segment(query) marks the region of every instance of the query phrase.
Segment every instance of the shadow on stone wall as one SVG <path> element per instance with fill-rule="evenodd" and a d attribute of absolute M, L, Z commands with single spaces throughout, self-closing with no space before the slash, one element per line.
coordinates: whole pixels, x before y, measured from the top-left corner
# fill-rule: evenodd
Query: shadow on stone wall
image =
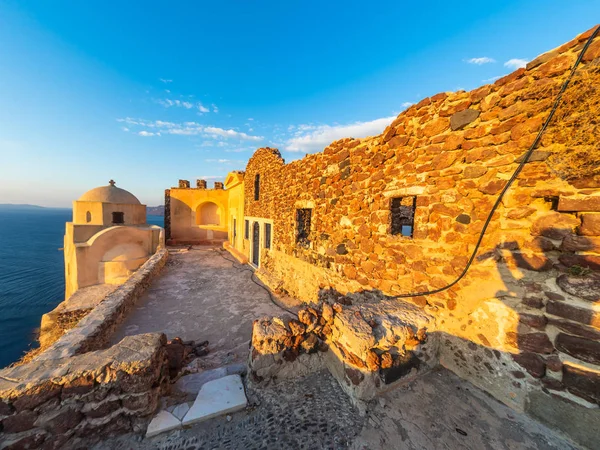
<path fill-rule="evenodd" d="M 422 307 L 384 294 L 378 290 L 366 290 L 345 294 L 330 288 L 320 290 L 318 305 L 304 308 L 294 317 L 258 320 L 254 323 L 250 369 L 256 379 L 293 376 L 326 367 L 334 374 L 346 392 L 355 400 L 369 400 L 379 393 L 411 380 L 440 363 L 516 410 L 525 411 L 544 423 L 559 429 L 584 445 L 593 446 L 595 430 L 600 422 L 600 373 L 589 365 L 600 365 L 600 321 L 593 309 L 600 291 L 600 275 L 592 271 L 595 267 L 592 260 L 588 265 L 580 252 L 594 250 L 594 241 L 574 234 L 572 229 L 545 228 L 524 248 L 516 240 L 504 242 L 476 259 L 481 263 L 492 260 L 504 286 L 493 298 L 461 299 L 461 288 L 455 289 L 452 306 L 445 309 L 437 302 L 428 302 Z M 487 332 L 468 331 L 469 324 L 475 328 L 475 320 L 479 327 L 490 328 Z M 464 328 L 450 325 L 463 314 Z M 461 311 L 461 300 L 474 309 Z M 480 306 L 492 301 L 495 309 Z M 570 261 L 577 261 L 584 264 L 565 265 Z M 491 311 L 497 315 L 482 316 Z"/>

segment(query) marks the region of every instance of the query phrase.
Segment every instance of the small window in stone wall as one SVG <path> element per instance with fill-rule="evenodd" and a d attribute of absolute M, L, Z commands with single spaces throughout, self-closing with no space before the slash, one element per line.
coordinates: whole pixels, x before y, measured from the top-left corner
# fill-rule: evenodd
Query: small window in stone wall
<path fill-rule="evenodd" d="M 86 221 L 87 223 L 91 222 L 92 218 L 91 212 L 89 211 L 87 211 L 86 214 Z"/>
<path fill-rule="evenodd" d="M 408 197 L 391 198 L 391 235 L 400 235 L 412 238 L 414 229 L 414 217 L 416 206 L 416 197 L 412 196 Z"/>
<path fill-rule="evenodd" d="M 124 213 L 122 212 L 113 212 L 112 215 L 112 223 L 115 224 L 124 224 Z"/>
<path fill-rule="evenodd" d="M 270 249 L 271 247 L 271 224 L 267 223 L 265 223 L 265 235 L 264 246 L 265 248 Z"/>
<path fill-rule="evenodd" d="M 256 174 L 255 176 L 254 183 L 254 200 L 257 201 L 259 200 L 260 194 L 260 174 Z"/>
<path fill-rule="evenodd" d="M 245 220 L 245 226 L 244 237 L 245 239 L 249 239 L 249 221 L 247 220 Z"/>
<path fill-rule="evenodd" d="M 311 225 L 311 221 L 312 209 L 306 208 L 297 209 L 296 217 L 297 223 L 296 241 L 305 245 L 309 244 L 309 238 Z"/>

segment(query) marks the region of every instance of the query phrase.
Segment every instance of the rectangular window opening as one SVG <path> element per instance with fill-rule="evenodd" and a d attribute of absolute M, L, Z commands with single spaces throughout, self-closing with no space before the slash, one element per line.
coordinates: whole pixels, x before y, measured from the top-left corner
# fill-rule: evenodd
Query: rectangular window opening
<path fill-rule="evenodd" d="M 271 247 L 271 224 L 267 223 L 265 223 L 265 229 L 264 246 L 265 248 L 270 249 Z"/>
<path fill-rule="evenodd" d="M 260 174 L 256 174 L 255 176 L 254 185 L 254 200 L 257 201 L 259 200 L 260 194 Z"/>
<path fill-rule="evenodd" d="M 245 230 L 244 235 L 245 239 L 249 239 L 249 221 L 247 220 L 245 220 Z"/>
<path fill-rule="evenodd" d="M 409 197 L 399 197 L 391 199 L 391 227 L 390 231 L 392 235 L 399 235 L 407 237 L 413 237 L 414 227 L 414 218 L 416 207 L 416 197 L 411 196 Z"/>
<path fill-rule="evenodd" d="M 112 223 L 115 224 L 124 224 L 124 213 L 122 212 L 113 212 L 112 215 Z"/>
<path fill-rule="evenodd" d="M 310 243 L 309 238 L 311 225 L 311 221 L 312 209 L 306 208 L 297 209 L 296 216 L 297 222 L 296 241 L 306 245 Z"/>

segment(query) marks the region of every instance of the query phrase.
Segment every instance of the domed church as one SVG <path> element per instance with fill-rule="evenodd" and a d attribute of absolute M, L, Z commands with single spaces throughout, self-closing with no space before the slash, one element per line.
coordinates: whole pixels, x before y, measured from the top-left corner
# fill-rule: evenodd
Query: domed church
<path fill-rule="evenodd" d="M 98 284 L 121 284 L 164 244 L 164 231 L 161 227 L 146 224 L 146 207 L 131 193 L 116 186 L 112 179 L 108 185 L 89 190 L 73 203 L 73 221 L 66 224 L 64 247 L 65 262 L 66 300 L 79 289 Z"/>

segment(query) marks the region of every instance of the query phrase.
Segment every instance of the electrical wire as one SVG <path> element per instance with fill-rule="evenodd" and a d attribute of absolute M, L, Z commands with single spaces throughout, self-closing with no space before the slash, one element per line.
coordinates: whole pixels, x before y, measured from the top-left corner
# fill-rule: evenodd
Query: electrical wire
<path fill-rule="evenodd" d="M 389 298 L 394 299 L 426 296 L 436 294 L 444 291 L 450 288 L 456 284 L 466 275 L 476 256 L 481 245 L 483 239 L 494 214 L 499 206 L 503 197 L 524 167 L 533 152 L 541 140 L 541 138 L 555 114 L 564 93 L 571 81 L 586 51 L 594 39 L 600 31 L 600 26 L 598 26 L 591 35 L 582 49 L 569 75 L 561 87 L 557 95 L 550 112 L 542 127 L 538 133 L 534 141 L 524 155 L 521 161 L 504 187 L 499 194 L 484 224 L 474 249 L 462 273 L 453 281 L 446 286 L 433 290 L 396 295 Z"/>

